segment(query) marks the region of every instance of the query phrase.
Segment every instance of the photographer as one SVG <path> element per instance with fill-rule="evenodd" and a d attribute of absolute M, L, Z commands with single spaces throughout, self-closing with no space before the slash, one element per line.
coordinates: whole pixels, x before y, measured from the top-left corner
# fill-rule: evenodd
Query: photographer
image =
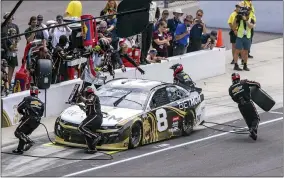
<path fill-rule="evenodd" d="M 252 0 L 244 0 L 243 2 L 245 6 L 249 8 L 250 14 L 250 16 L 255 22 L 256 23 L 255 9 L 251 1 Z M 254 28 L 252 28 L 251 31 L 251 43 L 254 35 Z M 249 51 L 248 58 L 252 58 L 254 57 L 250 55 L 250 49 Z"/>
<path fill-rule="evenodd" d="M 201 42 L 202 33 L 206 33 L 206 27 L 204 21 L 202 20 L 203 14 L 203 10 L 199 9 L 196 14 L 196 18 L 194 20 L 192 28 L 191 26 L 190 35 L 190 44 L 188 48 L 187 47 L 187 52 L 191 52 L 198 51 L 201 49 L 202 40 Z"/>
<path fill-rule="evenodd" d="M 234 31 L 237 37 L 236 40 L 236 50 L 234 56 L 234 64 L 235 62 L 234 70 L 238 70 L 239 71 L 243 69 L 240 69 L 237 62 L 238 61 L 238 57 L 241 51 L 242 60 L 243 59 L 244 61 L 244 63 L 243 70 L 250 71 L 249 70 L 248 66 L 247 68 L 248 52 L 249 48 L 250 50 L 251 42 L 251 29 L 255 27 L 255 23 L 253 19 L 249 16 L 249 11 L 246 7 L 245 9 L 243 2 L 238 5 L 241 7 L 241 11 L 238 14 L 234 20 L 233 26 L 235 30 Z"/>
<path fill-rule="evenodd" d="M 230 29 L 231 29 L 229 33 L 230 37 L 230 41 L 232 45 L 232 54 L 233 58 L 234 58 L 235 49 L 236 47 L 235 48 L 236 38 L 237 38 L 235 33 L 234 32 L 235 30 L 233 26 L 234 20 L 240 11 L 240 7 L 239 4 L 236 4 L 235 8 L 236 6 L 236 8 L 232 14 L 231 12 L 230 18 L 229 16 L 228 22 Z M 231 64 L 234 64 L 234 59 L 232 60 Z"/>
<path fill-rule="evenodd" d="M 203 34 L 202 37 L 202 49 L 209 49 L 211 50 L 216 46 L 217 32 L 213 30 L 209 35 L 209 33 L 207 34 Z"/>

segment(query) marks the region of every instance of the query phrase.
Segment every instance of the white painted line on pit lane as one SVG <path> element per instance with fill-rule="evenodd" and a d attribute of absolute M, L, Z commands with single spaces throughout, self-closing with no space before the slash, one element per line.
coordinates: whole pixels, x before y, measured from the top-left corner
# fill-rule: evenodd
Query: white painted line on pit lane
<path fill-rule="evenodd" d="M 283 115 L 283 112 L 281 112 L 269 111 L 269 113 L 275 114 L 279 114 Z"/>
<path fill-rule="evenodd" d="M 209 139 L 220 137 L 228 134 L 230 133 L 223 133 L 215 135 L 208 137 L 207 137 L 192 141 L 169 147 L 155 151 L 132 157 L 118 161 L 103 165 L 91 168 L 73 173 L 63 176 L 61 177 L 68 177 L 77 176 L 77 175 L 92 171 L 108 167 L 126 162 L 128 162 L 137 159 L 152 155 L 169 150 L 185 146 L 200 142 L 207 140 L 211 140 Z M 259 124 L 260 126 L 263 125 L 283 120 L 283 117 L 282 117 L 280 118 L 279 118 L 268 121 L 263 122 Z"/>

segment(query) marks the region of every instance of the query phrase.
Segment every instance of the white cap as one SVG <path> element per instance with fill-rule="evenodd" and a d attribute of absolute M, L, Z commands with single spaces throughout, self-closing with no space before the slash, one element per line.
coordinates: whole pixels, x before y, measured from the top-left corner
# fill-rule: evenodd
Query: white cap
<path fill-rule="evenodd" d="M 174 13 L 178 13 L 183 14 L 182 10 L 180 8 L 176 8 L 173 12 Z"/>

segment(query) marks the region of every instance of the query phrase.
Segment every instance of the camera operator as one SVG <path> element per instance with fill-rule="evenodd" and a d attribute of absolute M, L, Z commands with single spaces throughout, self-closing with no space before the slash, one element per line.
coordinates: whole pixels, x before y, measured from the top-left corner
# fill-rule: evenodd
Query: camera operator
<path fill-rule="evenodd" d="M 244 0 L 243 2 L 245 6 L 249 8 L 250 14 L 250 16 L 255 22 L 256 23 L 255 9 L 251 1 L 252 0 Z M 252 40 L 254 35 L 254 28 L 252 28 L 251 31 L 251 42 L 252 44 Z M 252 58 L 254 57 L 250 55 L 250 48 L 248 52 L 249 53 L 248 56 L 248 58 Z"/>
<path fill-rule="evenodd" d="M 234 20 L 233 26 L 235 30 L 234 31 L 237 37 L 236 40 L 236 50 L 234 56 L 234 61 L 235 63 L 234 70 L 239 70 L 237 71 L 243 70 L 239 68 L 238 63 L 237 64 L 239 54 L 241 53 L 242 58 L 244 61 L 243 71 L 244 70 L 249 71 L 249 68 L 247 67 L 248 55 L 248 50 L 250 49 L 251 43 L 251 29 L 254 28 L 255 24 L 254 20 L 249 16 L 249 11 L 248 9 L 244 7 L 243 3 L 240 3 L 239 6 L 241 7 L 241 11 L 238 14 Z"/>
<path fill-rule="evenodd" d="M 202 35 L 202 49 L 208 49 L 212 50 L 216 45 L 217 33 L 216 31 L 212 30 L 211 33 L 205 34 Z"/>
<path fill-rule="evenodd" d="M 234 58 L 235 50 L 236 46 L 235 45 L 237 36 L 236 35 L 234 31 L 238 29 L 234 29 L 233 22 L 234 24 L 234 20 L 240 11 L 240 7 L 239 4 L 236 4 L 235 8 L 236 6 L 236 8 L 232 14 L 231 12 L 230 18 L 229 16 L 228 22 L 230 29 L 231 29 L 229 33 L 230 37 L 230 41 L 232 45 L 232 54 L 233 58 Z M 234 64 L 234 59 L 233 59 L 231 63 L 232 64 Z"/>

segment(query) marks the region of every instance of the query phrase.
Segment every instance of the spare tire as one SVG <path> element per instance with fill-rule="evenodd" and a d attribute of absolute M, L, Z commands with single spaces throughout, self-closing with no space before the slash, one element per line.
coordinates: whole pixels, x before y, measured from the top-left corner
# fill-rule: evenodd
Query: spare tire
<path fill-rule="evenodd" d="M 38 59 L 37 62 L 35 74 L 35 82 L 38 88 L 41 89 L 46 89 L 50 88 L 52 77 L 52 61 L 48 59 Z"/>

